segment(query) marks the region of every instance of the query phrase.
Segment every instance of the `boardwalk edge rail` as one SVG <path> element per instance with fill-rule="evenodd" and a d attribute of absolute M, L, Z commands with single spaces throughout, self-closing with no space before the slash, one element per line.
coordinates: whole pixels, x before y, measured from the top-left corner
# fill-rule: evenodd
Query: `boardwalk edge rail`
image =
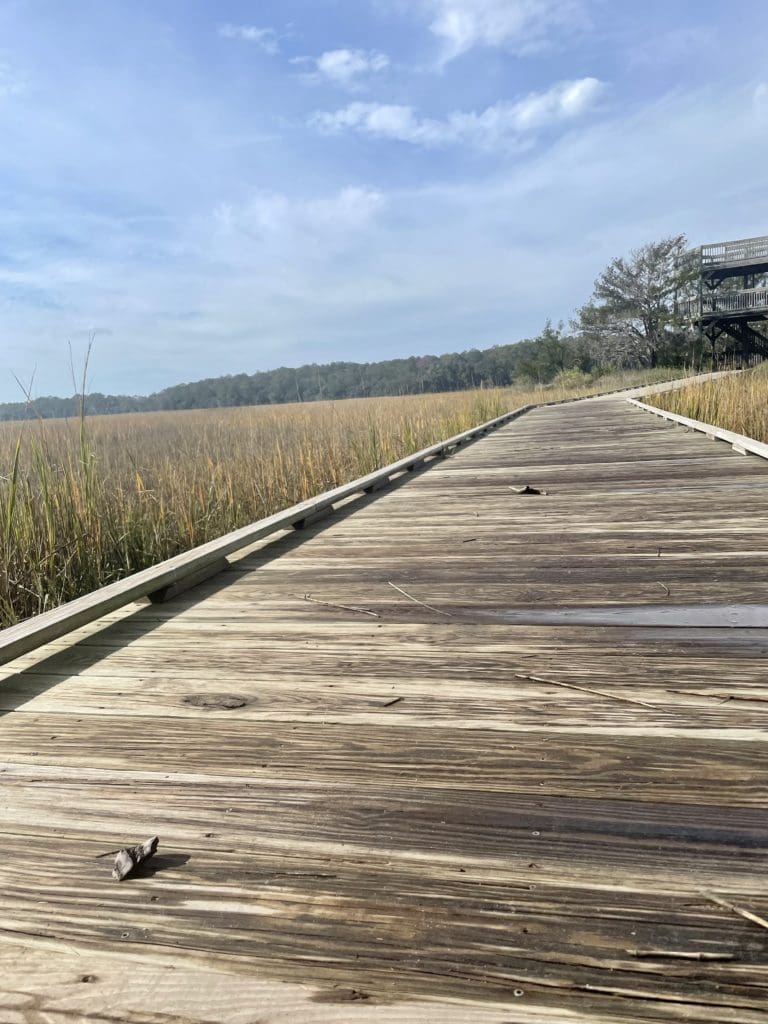
<path fill-rule="evenodd" d="M 739 454 L 754 454 L 768 460 L 768 444 L 756 440 L 747 436 L 658 408 L 629 397 L 627 402 L 645 411 L 689 429 L 704 433 L 709 438 L 713 440 L 721 440 L 731 445 L 732 449 Z"/>
<path fill-rule="evenodd" d="M 43 613 L 0 631 L 0 665 L 26 654 L 140 598 L 162 595 L 175 585 L 199 583 L 227 567 L 226 557 L 272 534 L 291 528 L 300 528 L 322 513 L 332 510 L 337 503 L 356 495 L 373 492 L 385 487 L 392 477 L 420 468 L 423 464 L 446 456 L 459 447 L 505 425 L 537 407 L 530 403 L 419 451 L 373 472 L 187 551 Z"/>

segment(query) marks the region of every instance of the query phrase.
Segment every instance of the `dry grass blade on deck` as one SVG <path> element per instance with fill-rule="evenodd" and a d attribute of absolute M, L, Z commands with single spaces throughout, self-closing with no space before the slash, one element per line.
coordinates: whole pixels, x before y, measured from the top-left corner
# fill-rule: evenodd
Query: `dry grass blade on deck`
<path fill-rule="evenodd" d="M 714 962 L 726 962 L 736 959 L 735 954 L 703 951 L 681 951 L 646 949 L 628 949 L 626 953 L 637 958 L 662 959 L 675 959 Z"/>
<path fill-rule="evenodd" d="M 524 680 L 533 681 L 545 684 L 574 690 L 600 696 L 613 700 L 643 707 L 654 710 L 664 710 L 664 709 L 652 704 L 632 698 L 625 697 L 599 690 L 536 676 L 523 674 L 519 673 L 515 673 L 515 677 Z"/>
<path fill-rule="evenodd" d="M 321 601 L 315 599 L 309 594 L 304 594 L 304 600 L 320 606 L 332 609 L 343 610 L 366 615 L 377 618 L 381 618 L 379 614 L 369 609 L 367 609 L 339 604 Z"/>
<path fill-rule="evenodd" d="M 731 701 L 756 702 L 768 703 L 768 697 L 760 696 L 750 696 L 734 695 L 718 693 L 706 693 L 701 691 L 697 691 L 678 689 L 668 689 L 668 693 L 697 696 L 714 700 L 721 704 Z"/>
<path fill-rule="evenodd" d="M 726 908 L 757 925 L 764 929 L 768 930 L 768 920 L 761 917 L 748 910 L 742 908 L 734 904 L 728 900 L 709 891 L 701 890 L 701 894 L 716 904 Z"/>
<path fill-rule="evenodd" d="M 388 580 L 388 585 L 400 593 L 409 600 L 414 603 L 430 610 L 438 614 L 448 617 L 453 617 L 451 613 L 439 609 L 414 597 L 392 582 Z"/>

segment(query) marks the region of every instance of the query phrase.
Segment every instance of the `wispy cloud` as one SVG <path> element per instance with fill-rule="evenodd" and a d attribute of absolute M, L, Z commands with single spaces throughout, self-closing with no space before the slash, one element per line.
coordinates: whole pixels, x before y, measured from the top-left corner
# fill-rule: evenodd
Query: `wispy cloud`
<path fill-rule="evenodd" d="M 280 240 L 285 244 L 294 241 L 297 235 L 311 235 L 322 234 L 327 241 L 334 234 L 338 236 L 357 231 L 369 225 L 384 204 L 384 196 L 379 191 L 366 187 L 353 186 L 345 188 L 333 195 L 320 198 L 296 200 L 278 192 L 257 192 L 244 204 L 220 204 L 216 211 L 216 220 L 219 228 L 226 234 L 242 233 L 263 239 Z"/>
<path fill-rule="evenodd" d="M 23 92 L 23 85 L 21 79 L 17 77 L 10 65 L 0 62 L 0 99 Z"/>
<path fill-rule="evenodd" d="M 420 117 L 412 106 L 357 102 L 337 111 L 316 113 L 310 121 L 315 127 L 328 134 L 338 134 L 349 130 L 373 137 L 428 147 L 437 147 L 464 144 L 483 149 L 494 149 L 509 143 L 513 139 L 551 124 L 570 120 L 583 115 L 595 104 L 606 86 L 597 79 L 592 77 L 558 83 L 545 92 L 533 93 L 515 102 L 501 101 L 482 111 L 454 111 L 443 119 Z"/>
<path fill-rule="evenodd" d="M 273 55 L 279 53 L 279 46 L 277 34 L 272 28 L 263 28 L 252 25 L 236 25 L 227 23 L 219 26 L 218 32 L 220 36 L 230 39 L 235 39 L 255 44 L 266 53 Z"/>
<path fill-rule="evenodd" d="M 449 61 L 477 46 L 507 47 L 518 53 L 529 53 L 546 47 L 554 34 L 572 30 L 583 24 L 585 20 L 584 6 L 581 0 L 421 0 L 421 6 L 431 18 L 430 29 L 443 43 L 445 48 L 443 59 Z"/>
<path fill-rule="evenodd" d="M 756 111 L 761 117 L 768 117 L 768 83 L 762 82 L 755 87 L 753 94 L 753 104 Z"/>
<path fill-rule="evenodd" d="M 717 49 L 719 32 L 710 24 L 677 26 L 655 37 L 653 46 L 637 46 L 634 39 L 626 50 L 626 57 L 630 66 L 645 70 L 669 67 L 679 68 L 688 60 L 701 58 Z"/>
<path fill-rule="evenodd" d="M 291 63 L 311 65 L 315 70 L 304 77 L 312 81 L 329 81 L 347 88 L 355 88 L 362 78 L 384 71 L 390 66 L 389 56 L 374 50 L 366 51 L 358 49 L 337 49 L 324 52 L 321 56 L 316 58 L 308 57 L 295 58 Z"/>

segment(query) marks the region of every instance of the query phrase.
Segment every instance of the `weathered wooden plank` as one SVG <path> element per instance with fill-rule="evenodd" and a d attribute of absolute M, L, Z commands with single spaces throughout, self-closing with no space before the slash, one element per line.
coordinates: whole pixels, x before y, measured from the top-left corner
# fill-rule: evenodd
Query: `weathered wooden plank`
<path fill-rule="evenodd" d="M 446 994 L 428 999 L 389 994 L 377 985 L 373 990 L 352 988 L 345 980 L 328 988 L 300 982 L 296 976 L 283 982 L 257 977 L 247 970 L 207 960 L 200 955 L 186 954 L 183 963 L 158 964 L 135 958 L 126 972 L 123 956 L 89 950 L 75 953 L 65 946 L 27 938 L 0 942 L 0 965 L 5 983 L 0 994 L 0 1008 L 7 1024 L 26 1024 L 42 1018 L 49 1024 L 177 1024 L 205 1024 L 224 1020 L 236 1024 L 276 1024 L 352 1024 L 514 1024 L 572 1024 L 575 1019 L 598 1021 L 602 1024 L 628 1024 L 690 1020 L 683 1007 L 661 1002 L 650 1008 L 638 1008 L 637 1001 L 584 992 L 579 997 L 585 1016 L 574 1017 L 573 1010 L 539 1003 L 530 994 L 498 1000 L 486 991 L 483 1002 Z M 716 1019 L 724 1024 L 763 1024 L 763 1012 L 719 1006 Z M 392 968 L 389 985 L 396 988 L 397 969 Z"/>
<path fill-rule="evenodd" d="M 214 763 L 228 776 L 258 779 L 262 771 L 281 772 L 288 778 L 304 778 L 311 763 L 313 778 L 331 782 L 346 779 L 358 786 L 396 773 L 450 790 L 459 787 L 518 793 L 552 791 L 567 795 L 591 793 L 609 797 L 618 790 L 628 798 L 666 802 L 685 801 L 748 806 L 764 800 L 768 778 L 764 752 L 765 733 L 753 727 L 750 712 L 739 712 L 748 720 L 727 730 L 687 738 L 684 729 L 616 726 L 616 737 L 604 729 L 520 726 L 516 732 L 433 727 L 419 730 L 396 722 L 374 730 L 333 722 L 253 722 L 221 717 L 213 729 L 208 721 L 197 719 L 146 719 L 108 715 L 7 714 L 2 722 L 3 755 L 10 761 L 121 771 L 126 765 L 126 750 L 132 750 L 130 765 L 134 770 L 203 771 Z M 139 746 L 132 742 L 137 735 L 148 738 Z"/>
<path fill-rule="evenodd" d="M 125 836 L 163 820 L 163 839 L 157 871 L 178 870 L 180 879 L 186 878 L 186 857 L 224 853 L 256 868 L 263 859 L 277 875 L 292 862 L 297 880 L 327 871 L 329 858 L 352 878 L 356 872 L 382 876 L 407 872 L 411 885 L 476 882 L 529 887 L 629 889 L 668 897 L 678 891 L 697 892 L 703 887 L 725 888 L 745 899 L 763 901 L 761 880 L 768 832 L 760 806 L 721 806 L 703 818 L 700 805 L 587 795 L 501 792 L 414 784 L 410 777 L 383 777 L 352 794 L 344 781 L 292 779 L 275 770 L 260 772 L 258 782 L 244 786 L 238 776 L 71 768 L 3 763 L 4 784 L 11 799 L 0 833 L 9 848 L 21 843 L 52 857 L 57 843 L 73 844 L 69 855 L 97 884 L 109 876 L 109 865 L 98 858 L 125 842 Z M 89 795 L 87 810 L 71 804 L 75 792 Z M 29 867 L 8 866 L 8 886 L 19 871 L 29 873 Z M 600 878 L 595 877 L 593 856 L 600 855 Z M 250 877 L 239 873 L 237 884 L 248 887 Z M 471 867 L 470 879 L 461 879 L 461 868 Z M 380 843 L 383 830 L 389 839 L 385 850 Z"/>
<path fill-rule="evenodd" d="M 151 630 L 137 622 L 123 623 L 120 644 L 110 634 L 80 644 L 16 674 L 7 669 L 0 691 L 0 709 L 36 714 L 46 712 L 215 719 L 220 716 L 253 721 L 326 720 L 364 724 L 386 723 L 396 716 L 415 728 L 443 723 L 458 728 L 518 729 L 523 725 L 539 728 L 544 714 L 549 728 L 663 729 L 679 732 L 728 728 L 748 709 L 751 729 L 764 729 L 768 712 L 767 648 L 758 631 L 639 630 L 442 624 L 426 631 L 420 624 L 389 624 L 382 630 L 344 621 L 344 613 L 327 610 L 327 617 L 299 623 L 284 621 L 279 629 L 250 615 L 220 622 L 226 613 L 217 607 L 217 620 L 201 613 L 208 604 L 172 618 L 154 618 Z M 600 688 L 657 706 L 642 713 L 589 694 L 557 692 L 556 687 L 518 677 L 529 673 L 557 681 Z M 235 694 L 243 706 L 222 710 L 193 703 L 197 697 Z M 388 710 L 383 704 L 395 694 L 404 698 L 403 706 Z M 221 656 L 200 659 L 201 650 L 222 651 Z M 680 694 L 681 688 L 700 692 L 701 696 Z M 254 646 L 259 650 L 258 663 L 251 657 Z M 722 703 L 724 689 L 734 698 Z M 708 689 L 721 696 L 706 697 Z"/>

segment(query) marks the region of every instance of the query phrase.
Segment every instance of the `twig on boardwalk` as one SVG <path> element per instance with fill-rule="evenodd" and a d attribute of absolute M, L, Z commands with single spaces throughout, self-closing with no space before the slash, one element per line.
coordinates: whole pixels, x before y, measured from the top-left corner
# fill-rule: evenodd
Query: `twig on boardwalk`
<path fill-rule="evenodd" d="M 700 890 L 702 895 L 711 901 L 732 911 L 740 916 L 765 929 L 768 930 L 768 921 L 758 915 L 742 908 L 719 896 L 714 893 L 704 890 Z"/>
<path fill-rule="evenodd" d="M 426 608 L 438 614 L 448 617 L 453 617 L 449 612 L 438 609 L 414 597 L 391 581 L 388 581 L 388 585 L 393 588 L 414 603 Z"/>
<path fill-rule="evenodd" d="M 321 601 L 312 598 L 310 594 L 304 594 L 304 600 L 325 607 L 338 610 L 344 610 L 366 615 L 380 619 L 380 615 L 372 610 Z"/>
<path fill-rule="evenodd" d="M 642 701 L 598 690 L 577 685 L 526 674 L 515 673 L 515 677 L 524 680 L 533 681 L 541 683 L 588 693 L 600 696 L 617 701 L 636 705 L 655 710 L 664 710 L 655 705 Z"/>
<path fill-rule="evenodd" d="M 693 691 L 678 689 L 673 689 L 669 688 L 667 692 L 679 694 L 698 696 L 718 701 L 720 703 L 724 703 L 733 700 L 751 702 L 764 702 L 768 703 L 768 697 L 756 696 L 746 696 L 715 693 L 707 693 L 700 691 Z"/>
<path fill-rule="evenodd" d="M 665 593 L 666 596 L 670 596 L 670 590 L 668 586 L 662 582 L 661 581 L 657 581 L 657 585 L 664 589 Z"/>
<path fill-rule="evenodd" d="M 715 962 L 724 962 L 736 959 L 735 954 L 700 951 L 691 952 L 648 949 L 627 949 L 626 952 L 630 955 L 639 958 L 665 958 Z"/>
<path fill-rule="evenodd" d="M 391 699 L 380 705 L 381 707 L 388 708 L 393 706 L 403 701 L 405 697 L 398 696 Z"/>

